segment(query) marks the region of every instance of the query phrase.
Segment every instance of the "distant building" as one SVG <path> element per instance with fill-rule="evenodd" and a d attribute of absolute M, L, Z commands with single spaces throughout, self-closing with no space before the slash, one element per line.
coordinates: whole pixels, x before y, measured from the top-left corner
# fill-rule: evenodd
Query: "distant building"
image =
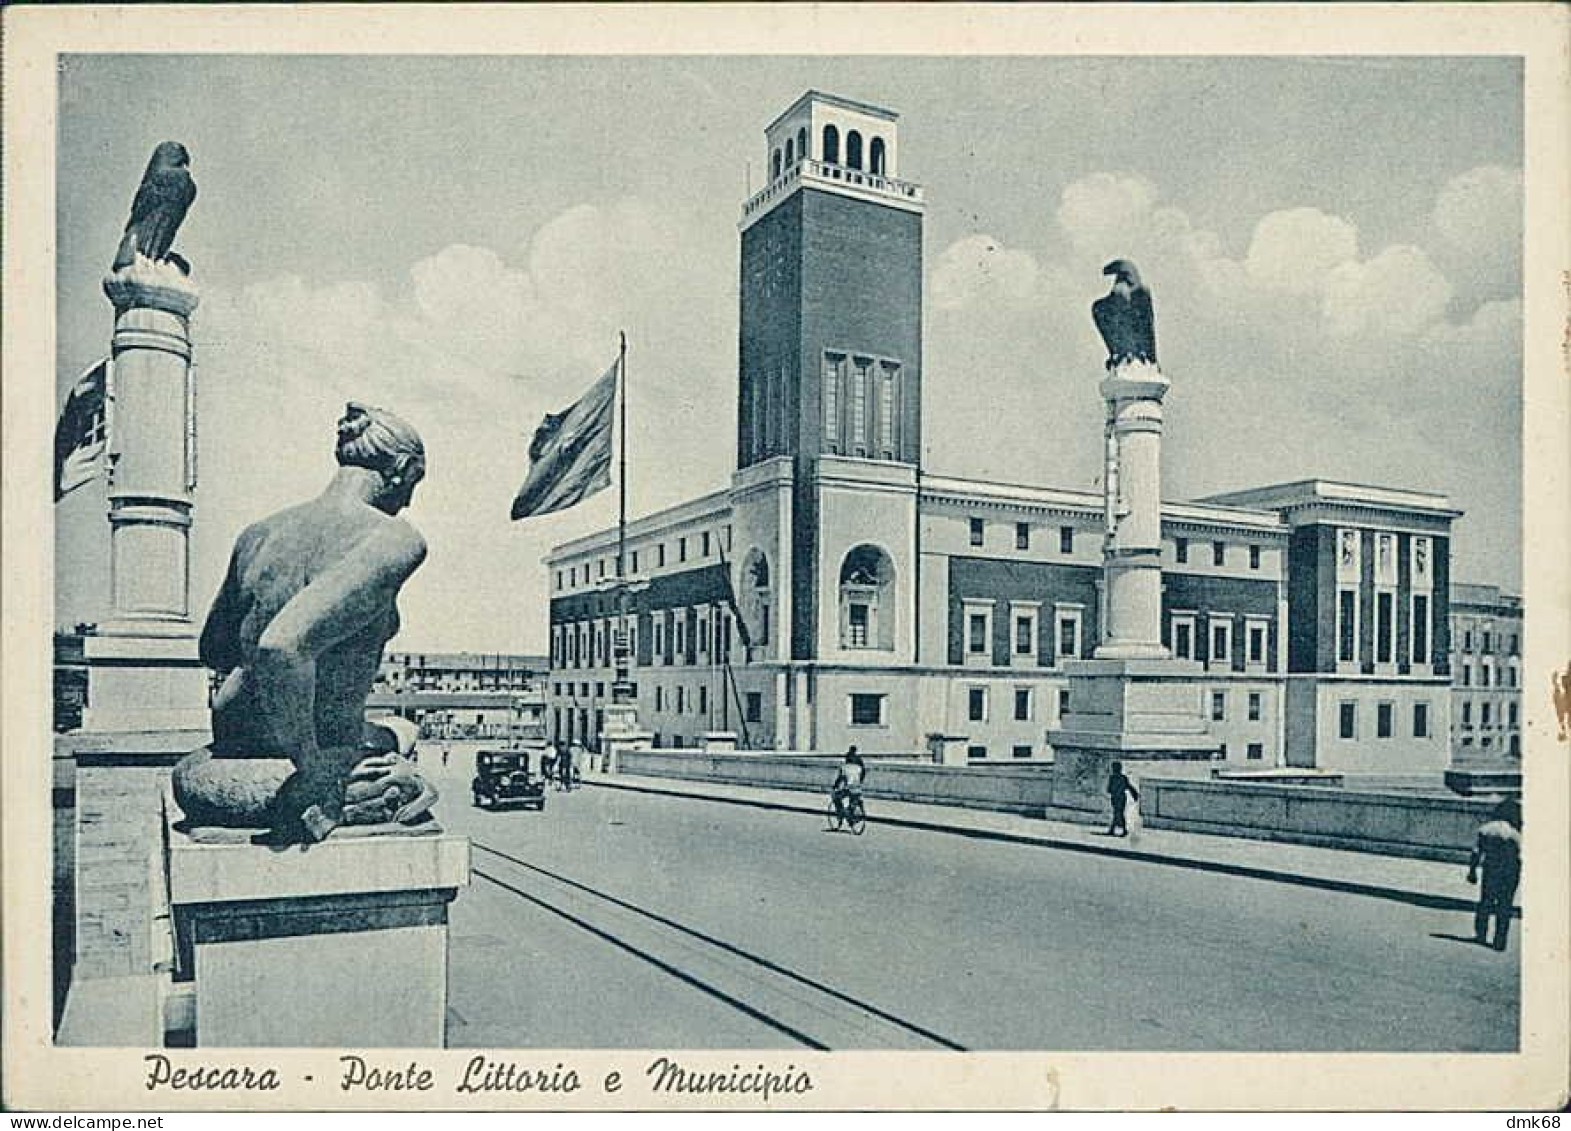
<path fill-rule="evenodd" d="M 922 188 L 899 178 L 896 114 L 861 103 L 809 91 L 766 129 L 770 183 L 742 206 L 737 465 L 729 487 L 628 523 L 626 573 L 642 587 L 626 622 L 640 722 L 662 746 L 694 746 L 706 731 L 734 730 L 745 748 L 919 752 L 936 733 L 962 741 L 972 761 L 1051 760 L 1048 738 L 1068 704 L 1064 661 L 1090 657 L 1102 632 L 1103 499 L 1098 493 L 940 477 L 921 465 L 922 368 Z M 1244 769 L 1288 765 L 1382 772 L 1443 771 L 1450 758 L 1448 599 L 1452 507 L 1441 495 L 1312 479 L 1162 506 L 1163 645 L 1204 667 L 1192 681 L 1195 709 L 1208 721 L 1218 760 Z M 617 537 L 611 529 L 556 547 L 546 558 L 550 590 L 550 725 L 556 738 L 597 744 L 613 676 Z M 1089 372 L 1064 378 L 1065 393 L 1093 397 L 1096 360 Z"/>
<path fill-rule="evenodd" d="M 368 713 L 393 713 L 419 723 L 423 737 L 458 739 L 501 739 L 515 733 L 523 725 L 541 726 L 544 713 L 547 657 L 529 654 L 386 652 L 367 703 Z"/>
<path fill-rule="evenodd" d="M 1522 601 L 1519 596 L 1502 593 L 1498 586 L 1458 583 L 1451 587 L 1451 640 L 1453 760 L 1464 761 L 1495 756 L 1521 757 L 1521 681 Z"/>

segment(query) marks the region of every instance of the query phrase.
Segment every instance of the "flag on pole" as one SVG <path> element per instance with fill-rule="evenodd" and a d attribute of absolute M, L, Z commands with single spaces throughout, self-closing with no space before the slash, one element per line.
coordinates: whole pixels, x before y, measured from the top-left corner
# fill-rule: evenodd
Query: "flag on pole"
<path fill-rule="evenodd" d="M 529 448 L 530 470 L 511 507 L 511 517 L 515 520 L 559 511 L 570 507 L 611 484 L 613 409 L 615 404 L 618 364 L 614 364 L 578 401 L 561 413 L 547 413 L 535 432 Z"/>
<path fill-rule="evenodd" d="M 55 430 L 55 501 L 94 478 L 98 471 L 98 464 L 107 444 L 106 393 L 109 359 L 104 359 L 82 374 L 76 381 L 67 397 Z"/>

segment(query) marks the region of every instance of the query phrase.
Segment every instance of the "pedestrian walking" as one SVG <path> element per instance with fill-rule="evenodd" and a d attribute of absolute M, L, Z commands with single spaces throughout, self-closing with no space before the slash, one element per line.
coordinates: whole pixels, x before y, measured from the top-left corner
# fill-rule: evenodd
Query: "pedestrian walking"
<path fill-rule="evenodd" d="M 449 763 L 450 751 L 450 743 L 445 739 L 442 744 L 441 757 L 442 766 L 446 767 Z"/>
<path fill-rule="evenodd" d="M 1495 919 L 1493 946 L 1498 952 L 1506 949 L 1514 899 L 1520 875 L 1522 814 L 1519 801 L 1508 798 L 1497 807 L 1491 819 L 1479 828 L 1476 845 L 1470 857 L 1468 869 L 1468 883 L 1478 882 L 1481 867 L 1482 877 L 1479 899 L 1474 919 L 1474 940 L 1483 945 L 1487 940 L 1490 917 Z"/>
<path fill-rule="evenodd" d="M 1138 802 L 1139 794 L 1128 778 L 1123 774 L 1121 761 L 1113 761 L 1107 786 L 1112 809 L 1112 819 L 1107 835 L 1114 836 L 1127 836 L 1126 805 L 1131 796 Z"/>

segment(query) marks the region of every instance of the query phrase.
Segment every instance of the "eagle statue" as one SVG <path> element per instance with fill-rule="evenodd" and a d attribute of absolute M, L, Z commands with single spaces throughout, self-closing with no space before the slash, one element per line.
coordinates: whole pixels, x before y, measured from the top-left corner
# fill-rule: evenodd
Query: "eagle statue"
<path fill-rule="evenodd" d="M 158 145 L 153 153 L 133 202 L 130 215 L 112 267 L 114 272 L 131 265 L 139 254 L 153 261 L 170 261 L 184 274 L 189 274 L 189 264 L 181 257 L 170 252 L 176 233 L 196 195 L 197 189 L 189 171 L 190 156 L 185 147 L 178 142 L 166 141 Z"/>
<path fill-rule="evenodd" d="M 1107 368 L 1111 370 L 1128 361 L 1144 361 L 1153 365 L 1157 363 L 1153 308 L 1150 292 L 1142 283 L 1135 265 L 1127 259 L 1116 259 L 1103 268 L 1103 275 L 1113 275 L 1114 282 L 1110 292 L 1092 304 L 1093 319 L 1108 351 Z"/>

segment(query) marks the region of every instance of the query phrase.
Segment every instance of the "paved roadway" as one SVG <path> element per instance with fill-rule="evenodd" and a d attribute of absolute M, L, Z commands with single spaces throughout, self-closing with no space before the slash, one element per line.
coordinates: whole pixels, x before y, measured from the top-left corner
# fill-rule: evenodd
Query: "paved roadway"
<path fill-rule="evenodd" d="M 445 789 L 438 813 L 448 828 L 474 838 L 475 880 L 452 908 L 449 1042 L 460 1047 L 912 1048 L 1119 1050 L 1504 1050 L 1516 1048 L 1519 987 L 1516 939 L 1504 955 L 1470 944 L 1470 916 L 1375 899 L 1153 864 L 871 824 L 863 837 L 833 832 L 806 815 L 588 786 L 568 794 L 551 791 L 545 811 L 481 812 L 468 806 L 469 748 L 455 746 L 450 768 L 441 770 L 437 744 L 427 744 L 421 760 Z"/>

